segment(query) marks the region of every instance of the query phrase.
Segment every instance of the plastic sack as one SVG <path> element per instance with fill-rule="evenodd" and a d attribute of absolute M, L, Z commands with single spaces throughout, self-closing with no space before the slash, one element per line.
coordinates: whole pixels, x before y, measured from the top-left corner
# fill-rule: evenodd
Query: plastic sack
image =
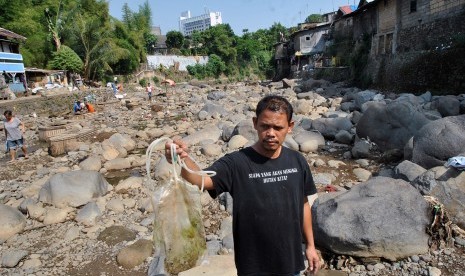
<path fill-rule="evenodd" d="M 152 149 L 163 144 L 163 148 L 167 138 L 162 138 L 153 142 L 149 147 L 147 151 L 147 161 L 146 165 L 148 181 L 150 185 L 149 189 L 152 190 L 152 201 L 155 215 L 153 236 L 155 251 L 154 259 L 149 270 L 149 275 L 174 275 L 194 267 L 204 254 L 206 250 L 205 230 L 202 221 L 201 212 L 200 193 L 198 187 L 191 185 L 187 183 L 177 175 L 176 164 L 174 161 L 171 176 L 168 180 L 162 180 L 156 185 L 150 174 L 150 157 Z"/>
<path fill-rule="evenodd" d="M 454 156 L 456 157 L 449 158 L 447 162 L 445 163 L 445 167 L 449 167 L 451 166 L 460 170 L 465 170 L 465 156 Z"/>

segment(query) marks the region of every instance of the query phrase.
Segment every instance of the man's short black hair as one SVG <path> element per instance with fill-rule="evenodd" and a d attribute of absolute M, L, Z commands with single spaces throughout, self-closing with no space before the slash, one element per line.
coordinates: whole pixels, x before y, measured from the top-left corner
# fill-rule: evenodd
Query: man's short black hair
<path fill-rule="evenodd" d="M 288 120 L 289 124 L 292 120 L 293 108 L 289 101 L 283 97 L 275 95 L 269 95 L 260 100 L 258 104 L 257 103 L 256 114 L 257 119 L 261 113 L 265 110 L 269 110 L 275 112 L 281 112 L 286 113 Z"/>
<path fill-rule="evenodd" d="M 12 116 L 12 111 L 11 110 L 7 110 L 4 112 L 4 116 Z"/>

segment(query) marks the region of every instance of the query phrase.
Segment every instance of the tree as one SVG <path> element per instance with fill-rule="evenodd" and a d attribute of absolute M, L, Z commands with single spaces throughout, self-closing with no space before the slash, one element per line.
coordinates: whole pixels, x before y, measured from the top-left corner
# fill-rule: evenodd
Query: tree
<path fill-rule="evenodd" d="M 166 35 L 166 43 L 167 47 L 171 49 L 172 48 L 180 49 L 182 46 L 184 42 L 184 37 L 181 32 L 177 31 L 169 31 Z"/>
<path fill-rule="evenodd" d="M 73 72 L 81 72 L 83 67 L 83 63 L 79 56 L 70 48 L 66 45 L 62 45 L 58 51 L 53 54 L 53 59 L 49 62 L 48 67 L 51 69 L 56 69 L 65 70 Z"/>
<path fill-rule="evenodd" d="M 305 19 L 305 23 L 321 23 L 323 20 L 322 16 L 319 14 L 311 14 Z"/>
<path fill-rule="evenodd" d="M 219 78 L 219 77 L 222 73 L 226 71 L 226 64 L 222 61 L 220 57 L 214 54 L 213 54 L 209 56 L 209 60 L 206 65 L 206 73 L 210 76 L 214 76 L 215 78 Z"/>
<path fill-rule="evenodd" d="M 52 37 L 56 47 L 57 51 L 59 51 L 61 46 L 61 39 L 60 34 L 63 29 L 63 24 L 64 24 L 62 16 L 63 2 L 60 0 L 58 5 L 58 9 L 55 16 L 52 14 L 51 10 L 47 7 L 44 12 L 45 12 L 45 16 L 47 20 L 47 25 Z"/>

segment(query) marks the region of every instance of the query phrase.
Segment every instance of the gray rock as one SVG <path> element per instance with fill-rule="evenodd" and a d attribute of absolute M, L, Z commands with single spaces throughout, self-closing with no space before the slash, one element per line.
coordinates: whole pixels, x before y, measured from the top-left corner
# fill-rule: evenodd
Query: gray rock
<path fill-rule="evenodd" d="M 220 241 L 216 240 L 210 240 L 212 241 L 207 241 L 206 246 L 207 244 L 207 249 L 208 255 L 217 255 L 221 248 L 221 244 Z"/>
<path fill-rule="evenodd" d="M 221 136 L 221 131 L 217 126 L 213 125 L 208 125 L 202 129 L 183 138 L 184 142 L 185 142 L 190 146 L 196 145 L 200 143 L 202 141 L 210 139 L 210 140 L 217 141 Z"/>
<path fill-rule="evenodd" d="M 227 235 L 222 239 L 222 241 L 223 247 L 227 249 L 234 249 L 234 242 L 232 233 Z"/>
<path fill-rule="evenodd" d="M 70 228 L 69 228 L 65 234 L 64 239 L 66 241 L 71 241 L 79 237 L 80 232 L 79 227 L 73 226 Z"/>
<path fill-rule="evenodd" d="M 199 111 L 198 115 L 198 119 L 202 121 L 205 120 L 206 120 L 210 118 L 210 114 L 206 111 L 204 110 L 200 110 L 202 111 Z"/>
<path fill-rule="evenodd" d="M 3 252 L 1 266 L 7 268 L 11 268 L 16 267 L 19 262 L 30 253 L 26 250 L 13 250 L 9 251 Z"/>
<path fill-rule="evenodd" d="M 118 264 L 127 269 L 131 269 L 143 263 L 146 259 L 152 255 L 153 249 L 153 243 L 149 240 L 141 239 L 130 245 L 122 249 L 118 254 L 116 259 Z"/>
<path fill-rule="evenodd" d="M 430 195 L 438 199 L 443 204 L 448 213 L 451 218 L 452 222 L 456 224 L 463 229 L 465 228 L 465 171 L 459 171 L 455 169 L 449 169 L 446 173 L 442 175 L 438 178 L 437 185 L 432 188 Z"/>
<path fill-rule="evenodd" d="M 105 242 L 108 246 L 113 246 L 123 241 L 131 241 L 135 239 L 136 238 L 136 234 L 132 231 L 122 226 L 110 226 L 104 230 L 98 235 L 97 240 Z"/>
<path fill-rule="evenodd" d="M 465 137 L 464 133 L 465 127 L 465 115 L 456 116 L 448 117 L 431 122 L 426 125 L 414 136 L 412 161 L 417 164 L 427 169 L 437 166 L 443 165 L 450 157 L 456 156 L 464 152 L 465 146 Z"/>
<path fill-rule="evenodd" d="M 341 130 L 337 132 L 335 136 L 335 141 L 339 143 L 350 145 L 352 142 L 355 136 L 346 130 Z"/>
<path fill-rule="evenodd" d="M 99 156 L 93 155 L 91 156 L 90 156 L 79 164 L 79 167 L 83 170 L 95 171 L 99 171 L 102 167 L 102 164 Z"/>
<path fill-rule="evenodd" d="M 287 135 L 284 142 L 283 141 L 283 146 L 287 147 L 296 151 L 300 150 L 299 149 L 299 145 L 294 139 L 291 135 Z"/>
<path fill-rule="evenodd" d="M 428 252 L 428 236 L 424 230 L 429 223 L 428 204 L 418 192 L 405 181 L 381 177 L 375 177 L 364 183 L 357 185 L 347 192 L 325 201 L 326 194 L 321 195 L 313 206 L 313 227 L 317 245 L 336 253 L 361 257 L 379 257 L 394 260 L 417 254 L 422 254 Z"/>
<path fill-rule="evenodd" d="M 104 165 L 104 168 L 109 171 L 114 170 L 118 170 L 127 169 L 131 168 L 131 163 L 129 159 L 125 158 L 118 158 L 111 160 L 107 161 Z"/>
<path fill-rule="evenodd" d="M 422 126 L 426 125 L 429 121 L 423 114 L 415 109 L 415 107 L 408 103 L 398 102 L 393 102 L 387 105 L 379 104 L 372 104 L 364 113 L 357 125 L 356 130 L 358 137 L 363 138 L 368 138 L 378 146 L 383 151 L 391 149 L 403 149 L 405 145 L 412 136 L 416 135 Z"/>
<path fill-rule="evenodd" d="M 350 119 L 348 118 L 342 118 L 338 117 L 340 118 L 320 118 L 313 120 L 312 124 L 312 128 L 319 131 L 325 138 L 330 139 L 334 139 L 337 133 L 342 130 L 348 131 L 352 128 L 352 124 Z"/>
<path fill-rule="evenodd" d="M 366 91 L 363 91 L 356 93 L 354 97 L 354 101 L 355 107 L 359 110 L 363 109 L 362 108 L 362 105 L 367 102 L 373 100 L 373 99 L 377 93 L 373 91 L 368 90 L 364 90 Z"/>
<path fill-rule="evenodd" d="M 435 172 L 431 171 L 426 171 L 426 172 L 420 175 L 414 179 L 410 184 L 418 190 L 419 190 L 421 194 L 426 195 L 430 195 L 431 190 L 437 185 Z"/>
<path fill-rule="evenodd" d="M 216 101 L 225 98 L 227 95 L 227 93 L 223 91 L 213 91 L 209 93 L 208 92 L 207 99 L 209 100 Z"/>
<path fill-rule="evenodd" d="M 236 125 L 232 134 L 233 136 L 236 135 L 240 135 L 244 136 L 247 140 L 251 141 L 255 141 L 258 139 L 256 130 L 255 129 L 253 123 L 251 119 L 247 119 L 240 122 Z"/>
<path fill-rule="evenodd" d="M 445 96 L 443 97 L 438 97 L 436 101 L 437 109 L 439 112 L 443 117 L 452 116 L 456 116 L 460 114 L 460 101 L 454 96 Z"/>
<path fill-rule="evenodd" d="M 426 169 L 410 161 L 406 160 L 405 160 L 396 166 L 395 171 L 395 178 L 399 178 L 404 180 L 410 182 L 417 178 L 419 176 L 426 172 Z"/>
<path fill-rule="evenodd" d="M 28 206 L 36 204 L 38 202 L 35 199 L 31 198 L 27 198 L 23 200 L 18 208 L 23 214 L 27 213 L 27 208 Z"/>
<path fill-rule="evenodd" d="M 110 187 L 108 183 L 100 173 L 93 171 L 69 171 L 71 172 L 60 173 L 53 176 L 46 182 L 39 192 L 39 201 L 46 203 L 52 204 L 58 207 L 70 206 L 73 207 L 78 207 L 86 204 L 93 199 L 104 195 L 109 191 Z"/>
<path fill-rule="evenodd" d="M 228 113 L 228 112 L 222 105 L 216 104 L 209 102 L 207 102 L 201 110 L 205 111 L 212 117 L 216 114 L 218 114 L 222 116 L 226 116 Z"/>
<path fill-rule="evenodd" d="M 352 146 L 351 153 L 353 158 L 367 158 L 371 156 L 370 150 L 371 146 L 370 143 L 364 140 L 360 140 L 360 141 L 355 142 L 353 148 Z"/>
<path fill-rule="evenodd" d="M 99 208 L 95 202 L 90 202 L 84 206 L 81 210 L 79 210 L 75 219 L 77 222 L 81 223 L 86 226 L 92 226 L 96 224 L 96 221 L 102 214 Z"/>

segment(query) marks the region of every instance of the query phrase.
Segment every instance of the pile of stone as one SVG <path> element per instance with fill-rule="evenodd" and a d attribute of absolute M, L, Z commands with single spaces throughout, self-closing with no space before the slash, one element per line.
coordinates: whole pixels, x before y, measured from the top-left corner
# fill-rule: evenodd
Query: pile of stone
<path fill-rule="evenodd" d="M 285 96 L 293 103 L 296 126 L 285 142 L 286 146 L 301 152 L 311 164 L 318 191 L 336 191 L 320 194 L 313 206 L 313 219 L 316 243 L 324 254 L 327 268 L 357 275 L 439 275 L 446 266 L 450 272 L 462 269 L 464 239 L 454 231 L 453 236 L 443 239 L 453 244 L 438 242 L 436 248 L 431 248 L 431 236 L 426 232 L 432 222 L 431 207 L 423 196 L 432 196 L 441 202 L 452 224 L 465 229 L 465 171 L 443 167 L 448 158 L 465 153 L 465 96 L 433 96 L 428 92 L 418 96 L 411 94 L 387 95 L 371 90 L 364 91 L 316 80 L 286 80 L 286 89 L 278 82 L 267 86 L 238 84 L 213 87 L 195 82 L 179 85 L 175 96 L 155 97 L 155 103 L 146 102 L 144 92 L 129 93 L 117 107 L 99 112 L 91 122 L 75 122 L 75 128 L 82 128 L 90 125 L 99 131 L 91 142 L 78 141 L 64 156 L 50 157 L 44 148 L 31 154 L 31 161 L 15 164 L 22 175 L 0 181 L 0 235 L 1 266 L 9 273 L 29 274 L 80 273 L 95 267 L 95 258 L 108 258 L 104 272 L 116 275 L 121 272 L 147 274 L 153 254 L 152 237 L 153 209 L 150 192 L 144 181 L 145 150 L 151 141 L 162 136 L 181 136 L 189 143 L 192 156 L 204 167 L 226 153 L 251 145 L 257 140 L 252 120 L 257 102 L 266 94 L 273 93 Z M 226 255 L 227 260 L 213 258 L 219 266 L 230 267 L 233 249 L 231 212 L 233 203 L 229 195 L 224 195 L 217 201 L 204 194 L 202 198 L 209 256 Z M 170 166 L 160 153 L 154 157 L 154 178 L 158 181 L 169 176 Z M 114 172 L 123 172 L 127 175 L 113 187 L 106 180 Z M 28 135 L 32 138 L 38 134 L 31 130 Z M 196 269 L 214 271 L 214 267 Z M 155 104 L 163 108 L 151 108 Z"/>

